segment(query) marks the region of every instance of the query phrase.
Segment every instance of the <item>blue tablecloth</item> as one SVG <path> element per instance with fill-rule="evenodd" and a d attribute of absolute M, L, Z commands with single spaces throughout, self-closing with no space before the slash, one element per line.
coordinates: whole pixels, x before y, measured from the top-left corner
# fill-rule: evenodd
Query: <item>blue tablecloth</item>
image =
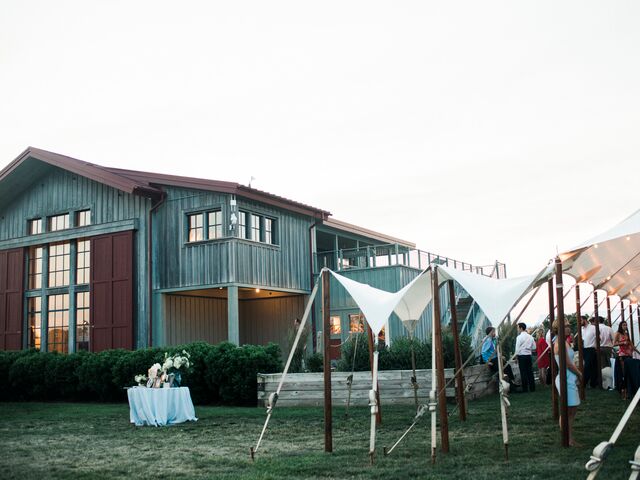
<path fill-rule="evenodd" d="M 161 426 L 180 423 L 191 420 L 196 422 L 195 412 L 188 387 L 172 388 L 156 388 L 134 387 L 127 390 L 130 409 L 130 421 L 137 426 L 148 425 Z"/>

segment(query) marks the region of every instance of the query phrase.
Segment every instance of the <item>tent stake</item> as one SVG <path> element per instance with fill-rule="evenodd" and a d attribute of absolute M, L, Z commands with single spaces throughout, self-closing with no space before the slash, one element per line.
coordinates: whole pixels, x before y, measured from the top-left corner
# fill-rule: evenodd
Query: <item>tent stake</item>
<path fill-rule="evenodd" d="M 557 372 L 556 364 L 553 352 L 552 343 L 552 326 L 555 319 L 554 304 L 553 278 L 550 278 L 548 282 L 549 308 L 549 323 L 550 339 L 549 350 L 551 374 L 551 393 L 553 417 L 555 421 L 559 419 L 557 392 L 553 383 Z"/>
<path fill-rule="evenodd" d="M 583 347 L 582 328 L 581 323 L 582 321 L 581 314 L 580 293 L 579 284 L 576 283 L 575 289 L 576 295 L 576 316 L 577 328 L 578 350 L 579 356 L 578 367 L 582 375 L 582 378 L 584 378 L 584 354 Z M 585 388 L 584 381 L 580 381 L 579 392 L 581 401 L 585 401 Z"/>
<path fill-rule="evenodd" d="M 323 305 L 323 328 L 324 350 L 323 364 L 324 392 L 324 427 L 325 435 L 324 448 L 325 452 L 332 453 L 332 409 L 331 386 L 330 344 L 330 275 L 325 271 L 322 281 Z"/>
<path fill-rule="evenodd" d="M 449 279 L 448 283 L 449 297 L 449 301 L 451 312 L 451 327 L 453 338 L 455 365 L 457 373 L 455 383 L 457 403 L 458 403 L 459 416 L 461 421 L 466 421 L 466 401 L 464 391 L 464 373 L 462 369 L 462 358 L 461 354 L 457 318 L 457 310 L 455 300 L 454 281 Z M 416 404 L 417 402 L 417 395 L 416 397 Z"/>
<path fill-rule="evenodd" d="M 558 334 L 557 336 L 559 360 L 560 407 L 561 442 L 563 447 L 569 447 L 569 430 L 568 409 L 567 386 L 567 350 L 565 330 L 564 301 L 559 301 L 557 306 L 558 322 Z M 563 298 L 562 262 L 558 256 L 555 260 L 556 270 L 556 294 L 558 299 Z M 554 390 L 556 385 L 551 385 Z"/>

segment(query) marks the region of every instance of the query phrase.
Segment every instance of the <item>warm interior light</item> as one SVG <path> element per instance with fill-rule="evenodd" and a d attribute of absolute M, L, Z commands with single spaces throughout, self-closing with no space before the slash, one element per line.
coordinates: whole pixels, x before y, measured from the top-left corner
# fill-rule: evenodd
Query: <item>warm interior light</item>
<path fill-rule="evenodd" d="M 628 270 L 626 271 L 627 275 L 631 275 L 631 274 L 630 270 Z"/>
<path fill-rule="evenodd" d="M 610 280 L 611 278 L 611 276 L 609 276 L 608 275 L 607 280 Z"/>
<path fill-rule="evenodd" d="M 598 248 L 598 244 L 595 244 L 594 247 L 595 248 L 597 249 Z"/>
<path fill-rule="evenodd" d="M 258 289 L 257 287 L 255 290 L 256 293 L 259 293 L 260 291 L 259 287 Z"/>
<path fill-rule="evenodd" d="M 630 240 L 630 236 L 628 236 L 627 235 L 626 240 Z"/>

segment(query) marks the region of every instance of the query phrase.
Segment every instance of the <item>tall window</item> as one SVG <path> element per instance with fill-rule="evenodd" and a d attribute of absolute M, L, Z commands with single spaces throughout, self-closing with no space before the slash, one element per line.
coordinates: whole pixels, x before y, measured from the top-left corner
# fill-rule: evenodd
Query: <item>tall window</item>
<path fill-rule="evenodd" d="M 79 227 L 91 225 L 91 211 L 89 210 L 84 210 L 76 212 L 76 227 Z"/>
<path fill-rule="evenodd" d="M 350 332 L 355 333 L 364 333 L 364 317 L 360 314 L 349 314 L 350 328 Z"/>
<path fill-rule="evenodd" d="M 264 220 L 264 242 L 268 244 L 274 244 L 273 220 L 265 217 Z"/>
<path fill-rule="evenodd" d="M 213 239 L 222 238 L 222 212 L 218 210 L 219 211 L 208 212 L 208 238 Z"/>
<path fill-rule="evenodd" d="M 69 213 L 65 214 L 48 217 L 48 231 L 55 231 L 67 229 L 70 227 L 69 218 Z"/>
<path fill-rule="evenodd" d="M 253 214 L 251 214 L 251 232 L 250 239 L 254 241 L 260 241 L 260 216 Z"/>
<path fill-rule="evenodd" d="M 28 231 L 29 235 L 34 235 L 38 234 L 43 233 L 43 222 L 41 218 L 37 219 L 33 219 L 28 221 Z"/>
<path fill-rule="evenodd" d="M 340 316 L 331 316 L 330 319 L 330 331 L 331 335 L 337 335 L 341 334 L 341 321 Z"/>
<path fill-rule="evenodd" d="M 89 308 L 90 296 L 89 292 L 76 293 L 76 351 L 89 350 Z"/>
<path fill-rule="evenodd" d="M 68 353 L 69 310 L 69 294 L 60 294 L 58 295 L 49 295 L 48 298 L 47 340 L 47 347 L 48 351 L 56 351 L 62 353 Z"/>
<path fill-rule="evenodd" d="M 191 242 L 200 241 L 204 239 L 204 231 L 203 214 L 200 213 L 188 215 L 188 241 Z"/>
<path fill-rule="evenodd" d="M 49 278 L 48 287 L 54 287 L 69 286 L 70 258 L 70 243 L 61 243 L 59 244 L 51 244 L 49 247 L 49 267 L 48 272 Z"/>
<path fill-rule="evenodd" d="M 30 247 L 29 252 L 28 284 L 28 289 L 38 289 L 42 287 L 43 258 L 43 247 L 38 246 L 36 247 Z"/>
<path fill-rule="evenodd" d="M 77 284 L 84 284 L 89 283 L 90 279 L 90 240 L 78 240 L 77 244 L 76 281 Z"/>
<path fill-rule="evenodd" d="M 41 297 L 29 297 L 27 304 L 28 338 L 27 343 L 29 348 L 41 348 Z"/>
<path fill-rule="evenodd" d="M 247 213 L 245 212 L 240 211 L 239 214 L 239 237 L 242 238 L 247 238 Z"/>

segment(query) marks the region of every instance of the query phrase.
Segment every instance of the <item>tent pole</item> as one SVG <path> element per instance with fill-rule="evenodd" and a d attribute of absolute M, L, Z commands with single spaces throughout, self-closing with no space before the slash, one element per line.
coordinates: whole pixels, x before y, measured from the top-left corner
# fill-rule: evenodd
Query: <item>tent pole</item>
<path fill-rule="evenodd" d="M 417 413 L 419 410 L 418 387 L 416 372 L 416 364 L 414 346 L 414 337 L 413 332 L 409 332 L 411 353 L 412 375 L 411 381 L 414 392 L 414 398 L 416 410 Z"/>
<path fill-rule="evenodd" d="M 635 345 L 635 340 L 633 326 L 633 311 L 631 303 L 630 302 L 629 309 L 629 327 L 630 337 L 633 344 Z M 636 310 L 636 322 L 640 322 L 638 318 L 638 310 Z"/>
<path fill-rule="evenodd" d="M 569 432 L 568 409 L 567 386 L 567 350 L 565 330 L 564 301 L 559 301 L 557 307 L 558 333 L 557 338 L 559 354 L 560 404 L 560 420 L 561 442 L 563 447 L 569 447 Z M 558 256 L 555 260 L 556 270 L 556 295 L 558 299 L 563 298 L 562 262 Z M 551 386 L 555 389 L 555 385 Z"/>
<path fill-rule="evenodd" d="M 507 394 L 508 390 L 505 390 L 504 370 L 501 346 L 500 342 L 498 342 L 496 348 L 496 353 L 498 365 L 498 372 L 499 398 L 501 410 L 501 420 L 503 443 L 505 451 L 505 461 L 509 461 L 508 450 L 509 440 L 507 416 L 507 405 L 509 405 L 508 396 Z"/>
<path fill-rule="evenodd" d="M 607 318 L 608 326 L 612 326 L 611 307 L 610 296 L 608 295 L 607 294 L 606 300 L 606 304 Z"/>
<path fill-rule="evenodd" d="M 620 303 L 620 320 L 621 322 L 625 321 L 624 304 L 622 300 L 622 298 L 619 303 Z M 612 326 L 611 322 L 610 324 L 610 328 Z"/>
<path fill-rule="evenodd" d="M 578 361 L 578 367 L 582 375 L 582 378 L 584 378 L 584 358 L 583 347 L 581 310 L 580 295 L 579 284 L 576 283 L 575 289 L 576 295 L 576 317 L 577 327 L 578 349 L 579 356 Z M 585 389 L 584 382 L 581 380 L 579 388 L 579 393 L 581 401 L 585 401 Z"/>
<path fill-rule="evenodd" d="M 596 339 L 595 343 L 596 347 L 597 375 L 598 384 L 602 389 L 602 375 L 601 371 L 602 367 L 601 363 L 600 340 L 600 336 L 599 319 L 598 310 L 597 291 L 594 289 L 593 295 L 594 299 L 594 313 L 595 323 Z"/>
<path fill-rule="evenodd" d="M 368 337 L 369 357 L 370 367 L 372 374 L 372 379 L 374 375 L 374 354 L 375 346 L 377 342 L 374 342 L 373 334 L 371 329 L 367 322 L 367 333 Z M 381 412 L 380 405 L 379 386 L 376 381 L 375 389 L 377 406 L 376 413 L 376 425 L 380 425 L 382 422 Z M 377 382 L 377 376 L 376 379 Z"/>
<path fill-rule="evenodd" d="M 442 338 L 440 303 L 438 276 L 438 268 L 434 267 L 432 274 L 433 288 L 434 316 L 434 336 L 436 356 L 437 380 L 439 390 L 438 401 L 440 417 L 441 445 L 441 449 L 443 453 L 449 453 L 448 418 L 446 400 L 446 396 L 444 366 L 444 360 Z"/>
<path fill-rule="evenodd" d="M 449 301 L 451 312 L 451 327 L 453 338 L 455 365 L 457 373 L 455 382 L 456 388 L 456 396 L 459 407 L 459 416 L 461 421 L 466 421 L 466 401 L 464 391 L 464 373 L 462 369 L 462 358 L 460 348 L 460 344 L 457 317 L 457 310 L 455 301 L 454 280 L 448 280 Z"/>
<path fill-rule="evenodd" d="M 325 271 L 323 275 L 322 283 L 323 303 L 323 337 L 324 341 L 323 345 L 324 349 L 323 363 L 324 391 L 324 432 L 325 434 L 324 447 L 325 452 L 332 453 L 332 401 L 330 353 L 330 275 Z"/>
<path fill-rule="evenodd" d="M 549 343 L 549 350 L 551 374 L 551 392 L 553 416 L 554 420 L 558 420 L 559 417 L 558 406 L 557 392 L 554 386 L 554 381 L 557 371 L 552 345 L 552 341 Z M 549 310 L 549 319 L 550 341 L 552 338 L 552 326 L 555 319 L 554 304 L 553 278 L 550 278 L 548 282 Z"/>

